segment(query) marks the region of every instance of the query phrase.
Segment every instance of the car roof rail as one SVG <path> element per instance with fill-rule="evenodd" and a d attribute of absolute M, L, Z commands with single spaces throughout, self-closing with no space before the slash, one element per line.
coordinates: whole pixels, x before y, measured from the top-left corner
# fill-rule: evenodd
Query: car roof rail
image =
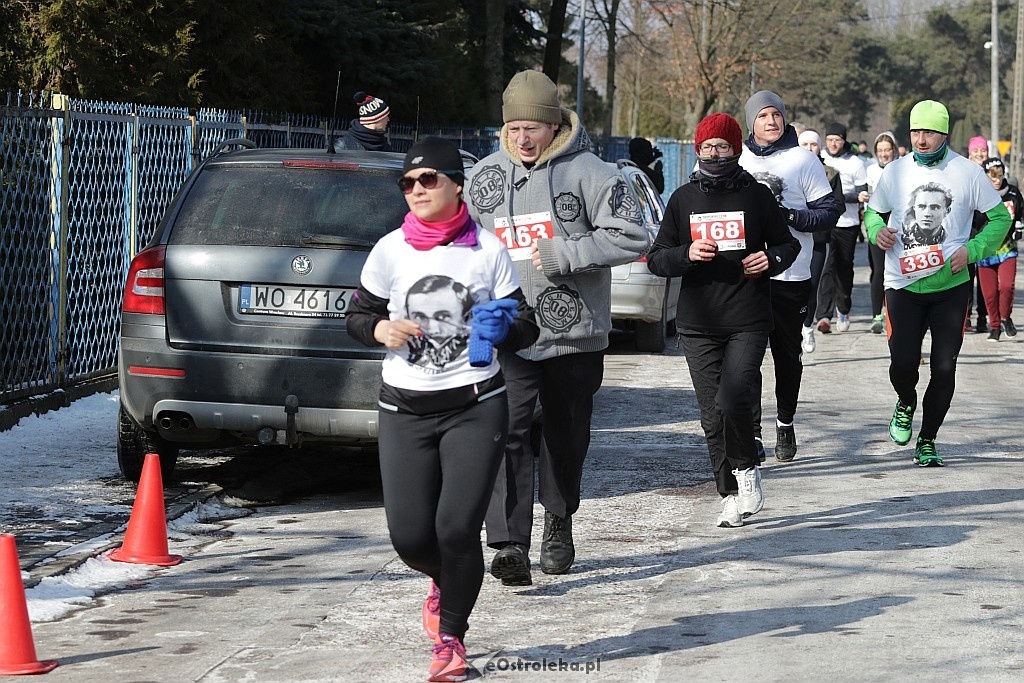
<path fill-rule="evenodd" d="M 214 157 L 227 150 L 232 147 L 242 147 L 248 149 L 256 149 L 257 145 L 251 140 L 244 138 L 232 138 L 221 142 L 210 155 L 210 157 Z"/>
<path fill-rule="evenodd" d="M 460 148 L 459 150 L 463 165 L 466 170 L 470 168 L 478 162 L 479 162 L 479 158 L 475 155 L 465 150 Z"/>

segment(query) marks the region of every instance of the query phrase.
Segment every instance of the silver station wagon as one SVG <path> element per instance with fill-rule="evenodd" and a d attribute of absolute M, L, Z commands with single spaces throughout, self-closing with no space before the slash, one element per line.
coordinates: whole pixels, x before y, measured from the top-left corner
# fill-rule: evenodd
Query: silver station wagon
<path fill-rule="evenodd" d="M 200 449 L 240 444 L 281 444 L 294 446 L 323 441 L 356 445 L 377 441 L 377 408 L 383 348 L 367 348 L 347 335 L 345 314 L 370 248 L 381 236 L 399 226 L 408 208 L 395 182 L 402 174 L 403 154 L 285 149 L 229 149 L 252 144 L 230 140 L 191 174 L 173 201 L 152 242 L 132 260 L 123 299 L 119 354 L 120 408 L 117 452 L 120 471 L 129 480 L 138 480 L 146 452 L 158 452 L 165 478 L 171 476 L 180 448 Z"/>

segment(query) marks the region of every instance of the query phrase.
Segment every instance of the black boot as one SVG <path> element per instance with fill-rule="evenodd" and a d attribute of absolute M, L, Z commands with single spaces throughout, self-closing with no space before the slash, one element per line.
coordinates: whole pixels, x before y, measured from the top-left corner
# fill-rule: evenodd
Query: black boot
<path fill-rule="evenodd" d="M 563 574 L 568 572 L 575 559 L 575 550 L 572 535 L 572 529 L 571 516 L 564 518 L 559 517 L 548 511 L 545 511 L 545 523 L 540 555 L 540 565 L 543 572 L 547 574 Z"/>
<path fill-rule="evenodd" d="M 490 571 L 493 577 L 501 580 L 503 585 L 510 586 L 525 586 L 532 585 L 532 579 L 527 546 L 518 543 L 510 542 L 500 549 L 493 558 Z"/>

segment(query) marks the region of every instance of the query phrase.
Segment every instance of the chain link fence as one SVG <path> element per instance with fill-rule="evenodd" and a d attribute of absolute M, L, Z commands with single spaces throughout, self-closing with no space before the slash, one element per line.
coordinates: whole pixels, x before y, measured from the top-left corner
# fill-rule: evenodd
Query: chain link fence
<path fill-rule="evenodd" d="M 76 100 L 48 93 L 9 93 L 0 110 L 0 406 L 116 376 L 117 332 L 120 322 L 120 297 L 131 258 L 150 241 L 175 193 L 195 166 L 225 140 L 244 137 L 262 147 L 323 148 L 347 126 L 347 122 L 261 112 L 181 108 Z M 499 129 L 443 126 L 411 126 L 392 124 L 389 134 L 394 149 L 404 152 L 418 136 L 439 134 L 480 158 L 496 150 Z M 661 138 L 655 142 L 663 153 L 667 197 L 688 174 L 694 162 L 692 145 Z M 628 138 L 598 138 L 594 150 L 609 161 L 628 157 Z"/>

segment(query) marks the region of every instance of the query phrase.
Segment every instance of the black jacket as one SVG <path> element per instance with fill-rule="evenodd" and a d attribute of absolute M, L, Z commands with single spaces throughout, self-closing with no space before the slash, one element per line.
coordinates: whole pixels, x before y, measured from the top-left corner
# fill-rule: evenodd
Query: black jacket
<path fill-rule="evenodd" d="M 665 277 L 681 276 L 681 285 L 676 314 L 676 328 L 685 334 L 723 334 L 752 331 L 772 331 L 769 278 L 787 270 L 799 254 L 800 245 L 787 228 L 785 215 L 770 190 L 741 169 L 729 178 L 715 180 L 696 172 L 690 181 L 672 194 L 658 235 L 647 257 L 649 270 L 654 274 Z M 691 215 L 742 210 L 745 224 L 745 248 L 721 251 L 709 262 L 691 262 L 687 252 L 693 241 L 691 234 Z M 764 250 L 770 261 L 768 273 L 755 278 L 744 277 L 741 261 L 746 255 Z"/>
<path fill-rule="evenodd" d="M 334 151 L 352 150 L 384 151 L 388 152 L 393 151 L 384 132 L 370 129 L 360 123 L 358 119 L 352 119 L 349 130 L 336 139 L 334 143 Z"/>

